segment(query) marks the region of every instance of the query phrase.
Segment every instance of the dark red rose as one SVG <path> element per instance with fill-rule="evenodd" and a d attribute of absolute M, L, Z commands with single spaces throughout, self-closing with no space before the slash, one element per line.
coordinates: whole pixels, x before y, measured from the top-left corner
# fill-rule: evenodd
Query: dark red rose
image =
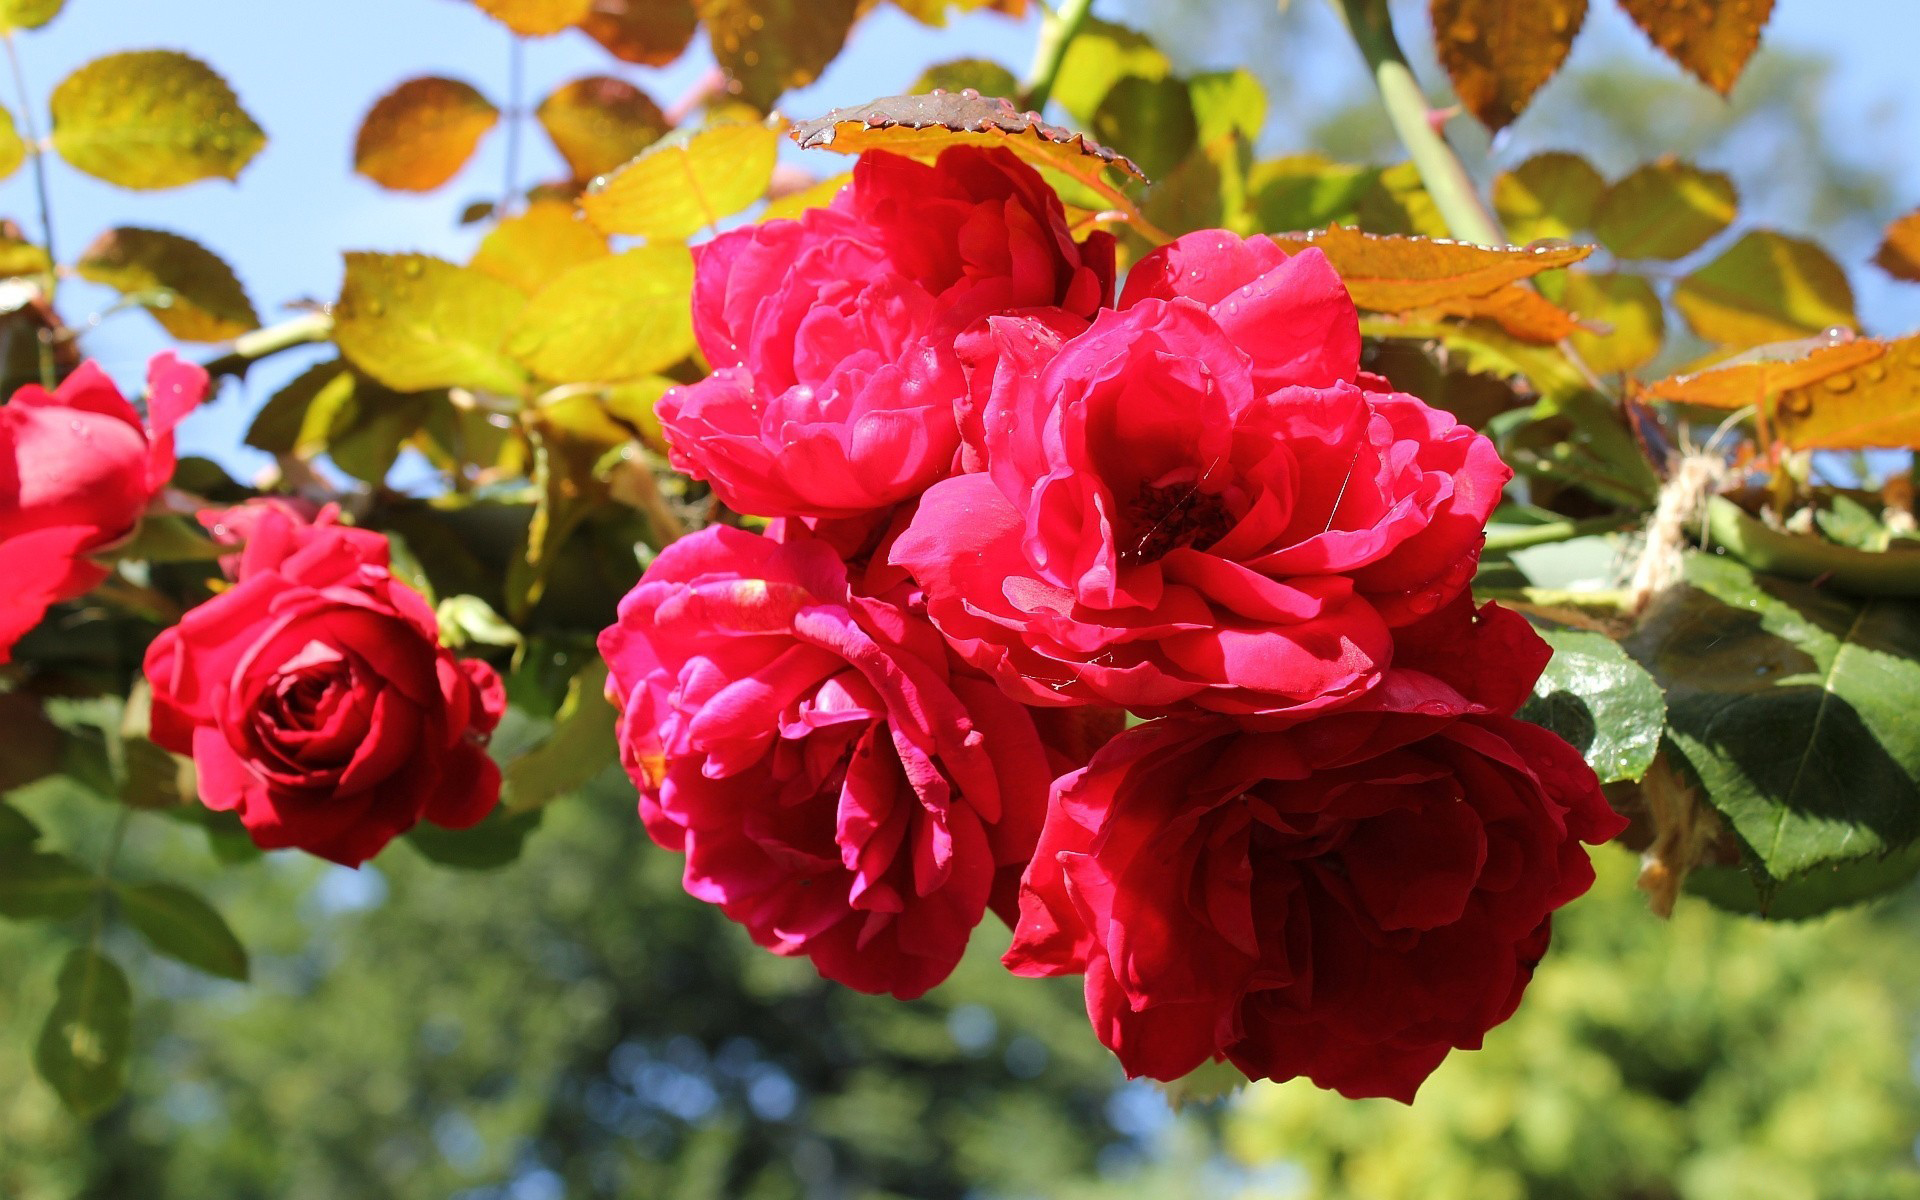
<path fill-rule="evenodd" d="M 663 549 L 621 606 L 618 623 L 601 634 L 624 762 L 641 793 L 641 816 L 656 843 L 686 855 L 684 883 L 689 894 L 716 905 L 775 953 L 810 956 L 822 975 L 866 992 L 916 997 L 948 976 L 997 891 L 1006 917 L 1040 824 L 1053 769 L 1028 712 L 983 678 L 955 667 L 934 628 L 889 600 L 851 594 L 845 567 L 828 544 L 805 538 L 783 542 L 716 525 Z"/>
<path fill-rule="evenodd" d="M 1254 1079 L 1304 1076 L 1352 1097 L 1391 1096 L 1406 1101 L 1451 1048 L 1473 1048 L 1512 1012 L 1548 942 L 1550 913 L 1586 890 L 1593 876 L 1582 842 L 1601 843 L 1623 829 L 1578 753 L 1544 729 L 1487 711 L 1428 675 L 1398 668 L 1359 708 L 1279 729 L 1212 715 L 1158 719 L 1130 730 L 1057 785 L 1028 876 L 1008 967 L 1022 976 L 1084 972 L 1086 1001 L 1095 1030 L 1131 1074 L 1174 1080 L 1209 1060 L 1226 1058 Z M 1489 653 L 1522 645 L 1523 620 L 1488 609 L 1474 638 Z M 1543 646 L 1517 667 L 1528 681 L 1546 660 Z"/>
<path fill-rule="evenodd" d="M 1224 712 L 1306 715 L 1348 703 L 1378 684 L 1392 657 L 1392 631 L 1434 613 L 1462 591 L 1476 566 L 1485 521 L 1510 473 L 1487 440 L 1409 395 L 1370 391 L 1357 383 L 1357 317 L 1330 265 L 1313 249 L 1289 260 L 1271 244 L 1212 230 L 1165 247 L 1135 269 L 1126 310 L 1102 312 L 1082 333 L 1060 318 L 994 317 L 962 347 L 974 373 L 962 411 L 980 470 L 934 483 L 890 553 L 925 588 L 930 616 L 964 656 L 1031 704 L 1102 702 L 1151 713 L 1193 706 Z"/>
<path fill-rule="evenodd" d="M 1111 237 L 1098 233 L 1077 244 L 1066 226 L 1062 204 L 1037 173 L 1007 150 L 955 146 L 930 165 L 884 153 L 862 155 L 850 183 L 828 207 L 727 233 L 696 249 L 694 324 L 698 342 L 715 371 L 708 380 L 666 393 L 658 408 L 676 467 L 712 484 L 722 501 L 737 511 L 772 517 L 850 518 L 909 499 L 952 468 L 959 440 L 953 409 L 965 386 L 952 346 L 957 335 L 984 315 L 1033 306 L 1058 306 L 1087 317 L 1112 298 L 1114 250 Z"/>
<path fill-rule="evenodd" d="M 265 849 L 296 847 L 344 865 L 358 865 L 422 820 L 455 830 L 475 825 L 497 804 L 501 777 L 484 746 L 504 707 L 504 695 L 497 674 L 481 661 L 457 660 L 439 644 L 436 618 L 421 596 L 390 576 L 385 538 L 324 522 L 306 526 L 277 509 L 258 511 L 235 586 L 191 611 L 149 647 L 144 672 L 153 689 L 152 737 L 160 746 L 194 757 L 202 802 L 216 811 L 235 811 L 255 842 Z"/>
<path fill-rule="evenodd" d="M 149 368 L 148 420 L 144 421 L 97 365 L 85 362 L 52 393 L 36 385 L 22 386 L 0 410 L 0 562 L 4 562 L 9 584 L 0 600 L 0 663 L 6 662 L 12 645 L 41 619 L 50 605 L 79 596 L 107 578 L 107 569 L 86 557 L 125 539 L 171 476 L 175 460 L 172 430 L 205 396 L 209 381 L 204 371 L 167 353 L 153 358 Z"/>

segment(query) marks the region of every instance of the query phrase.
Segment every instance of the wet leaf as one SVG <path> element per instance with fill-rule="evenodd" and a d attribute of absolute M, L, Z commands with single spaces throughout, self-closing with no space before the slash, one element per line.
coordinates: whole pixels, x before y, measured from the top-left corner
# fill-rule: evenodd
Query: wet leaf
<path fill-rule="evenodd" d="M 765 113 L 785 91 L 811 83 L 839 53 L 860 10 L 859 0 L 695 0 L 697 11 L 708 32 L 714 54 L 728 79 L 731 94 Z"/>
<path fill-rule="evenodd" d="M 1595 215 L 1594 232 L 1609 249 L 1620 258 L 1674 260 L 1688 255 L 1728 226 L 1737 211 L 1737 196 L 1731 179 L 1723 173 L 1697 168 L 1669 156 L 1637 168 L 1609 188 Z"/>
<path fill-rule="evenodd" d="M 777 157 L 778 129 L 758 123 L 726 123 L 666 137 L 592 188 L 581 198 L 581 207 L 593 224 L 605 233 L 639 235 L 650 239 L 679 240 L 716 225 L 720 220 L 741 211 L 765 194 Z"/>
<path fill-rule="evenodd" d="M 556 382 L 617 381 L 652 374 L 686 357 L 694 348 L 690 309 L 693 274 L 692 258 L 684 244 L 656 243 L 575 267 L 560 276 L 533 298 L 509 333 L 507 346 L 517 359 L 537 375 Z"/>
<path fill-rule="evenodd" d="M 131 1036 L 131 991 L 124 972 L 110 958 L 89 946 L 70 951 L 57 978 L 56 997 L 37 1042 L 34 1059 L 36 1068 L 70 1111 L 81 1117 L 93 1116 L 111 1106 L 124 1093 Z"/>
<path fill-rule="evenodd" d="M 348 252 L 342 293 L 335 308 L 334 339 L 345 356 L 375 379 L 402 392 L 457 386 L 508 394 L 518 394 L 526 378 L 503 350 L 506 332 L 526 302 L 521 291 L 481 271 L 424 255 Z"/>
<path fill-rule="evenodd" d="M 423 77 L 405 81 L 376 101 L 360 124 L 354 152 L 354 170 L 390 190 L 429 191 L 447 182 L 467 164 L 482 139 L 498 123 L 499 111 L 480 91 L 465 82 L 445 77 Z"/>
<path fill-rule="evenodd" d="M 1844 272 L 1820 246 L 1808 241 L 1768 231 L 1748 232 L 1714 260 L 1683 278 L 1674 289 L 1673 301 L 1693 329 L 1706 340 L 1728 346 L 1745 347 L 1814 334 L 1833 327 L 1857 327 L 1852 290 Z"/>
<path fill-rule="evenodd" d="M 687 49 L 698 26 L 698 14 L 692 0 L 593 0 L 590 11 L 579 27 L 619 60 L 642 65 L 664 66 L 676 60 Z"/>
<path fill-rule="evenodd" d="M 0 32 L 9 32 L 21 29 L 32 29 L 44 26 L 62 11 L 66 0 L 0 0 Z"/>
<path fill-rule="evenodd" d="M 87 247 L 74 269 L 81 277 L 110 287 L 145 307 L 166 331 L 182 341 L 215 342 L 233 338 L 258 327 L 260 320 L 238 279 L 225 261 L 193 240 L 163 231 L 125 227 L 108 230 Z"/>
<path fill-rule="evenodd" d="M 593 0 L 473 0 L 477 6 L 518 34 L 525 36 L 547 36 L 578 24 L 585 19 L 593 5 Z"/>
<path fill-rule="evenodd" d="M 1369 234 L 1343 225 L 1312 233 L 1274 235 L 1274 240 L 1291 254 L 1312 246 L 1321 249 L 1346 283 L 1358 307 L 1380 312 L 1408 312 L 1487 295 L 1537 274 L 1581 261 L 1591 253 L 1591 246 L 1543 246 L 1520 248 L 1495 248 L 1437 239 Z"/>
<path fill-rule="evenodd" d="M 1920 693 L 1920 612 L 1910 601 L 1885 599 L 1854 602 L 1805 585 L 1753 574 L 1732 560 L 1698 553 L 1688 559 L 1684 583 L 1650 609 L 1630 648 L 1666 687 L 1669 709 L 1669 740 L 1757 863 L 1771 880 L 1785 880 L 1839 863 L 1873 859 L 1909 845 L 1920 833 L 1920 726 L 1910 719 Z"/>
<path fill-rule="evenodd" d="M 571 267 L 611 255 L 605 237 L 581 218 L 573 204 L 555 200 L 532 202 L 524 211 L 497 224 L 483 238 L 470 266 L 503 280 L 532 295 Z"/>
<path fill-rule="evenodd" d="M 914 93 L 927 93 L 936 90 L 959 92 L 970 88 L 985 96 L 1011 97 L 1017 94 L 1020 87 L 1018 79 L 1004 66 L 988 59 L 967 58 L 930 66 L 909 90 Z"/>
<path fill-rule="evenodd" d="M 1560 68 L 1586 16 L 1587 0 L 1432 0 L 1430 8 L 1438 55 L 1463 105 L 1491 130 L 1501 130 L 1521 114 L 1536 91 Z"/>
<path fill-rule="evenodd" d="M 1619 0 L 1620 5 L 1661 51 L 1723 96 L 1728 94 L 1760 42 L 1760 34 L 1772 12 L 1774 0 Z"/>
<path fill-rule="evenodd" d="M 0 855 L 0 916 L 18 919 L 69 919 L 84 912 L 96 893 L 97 882 L 95 875 L 64 855 L 13 850 Z"/>
<path fill-rule="evenodd" d="M 234 179 L 265 144 L 266 136 L 242 106 L 228 84 L 207 65 L 183 53 L 155 50 L 113 54 L 91 61 L 68 76 L 55 88 L 50 99 L 53 147 L 74 168 L 118 186 L 139 190 L 170 188 L 210 178 Z"/>
<path fill-rule="evenodd" d="M 1752 406 L 1758 409 L 1785 390 L 1812 385 L 1837 372 L 1844 371 L 1881 356 L 1883 345 L 1867 339 L 1818 337 L 1759 347 L 1706 370 L 1673 376 L 1646 387 L 1645 398 L 1729 410 Z"/>
<path fill-rule="evenodd" d="M 182 887 L 166 883 L 151 883 L 116 888 L 122 915 L 160 953 L 209 974 L 243 982 L 250 976 L 248 953 L 222 917 L 205 899 Z"/>
<path fill-rule="evenodd" d="M 1567 273 L 1564 289 L 1556 298 L 1584 321 L 1607 325 L 1605 333 L 1579 329 L 1571 334 L 1571 343 L 1589 367 L 1601 374 L 1632 372 L 1652 361 L 1658 354 L 1664 339 L 1664 311 L 1657 293 L 1644 277 L 1620 273 L 1591 273 L 1574 270 Z"/>
<path fill-rule="evenodd" d="M 1920 448 L 1920 334 L 1890 341 L 1863 340 L 1852 344 L 1861 348 L 1846 367 L 1838 367 L 1818 380 L 1780 390 L 1773 408 L 1776 437 L 1795 449 L 1860 449 L 1880 447 Z M 1880 351 L 1868 357 L 1865 347 Z"/>
<path fill-rule="evenodd" d="M 1495 177 L 1491 193 L 1496 213 L 1510 237 L 1519 244 L 1549 238 L 1564 239 L 1591 227 L 1607 185 L 1599 171 L 1580 156 L 1559 151 L 1535 155 L 1514 168 Z"/>
<path fill-rule="evenodd" d="M 576 79 L 559 87 L 541 103 L 535 115 L 576 178 L 584 181 L 616 168 L 657 141 L 672 128 L 658 106 L 645 92 L 623 80 L 603 75 Z"/>
<path fill-rule="evenodd" d="M 1882 243 L 1874 259 L 1875 263 L 1894 277 L 1911 282 L 1920 282 L 1920 208 L 1889 224 Z"/>
<path fill-rule="evenodd" d="M 1603 783 L 1640 779 L 1651 766 L 1659 748 L 1666 721 L 1665 703 L 1659 685 L 1616 641 L 1599 633 L 1567 629 L 1549 629 L 1540 631 L 1555 653 L 1546 671 L 1534 685 L 1532 697 L 1516 716 L 1550 729 L 1581 752 Z"/>
<path fill-rule="evenodd" d="M 823 148 L 854 155 L 878 149 L 930 161 L 948 146 L 965 144 L 1005 147 L 1042 170 L 1052 170 L 1110 196 L 1117 193 L 1103 178 L 1109 168 L 1133 178 L 1145 178 L 1131 161 L 1073 130 L 1051 125 L 1018 111 L 1005 99 L 952 95 L 890 97 L 857 107 L 834 109 L 822 117 L 796 125 L 790 135 L 803 149 Z"/>

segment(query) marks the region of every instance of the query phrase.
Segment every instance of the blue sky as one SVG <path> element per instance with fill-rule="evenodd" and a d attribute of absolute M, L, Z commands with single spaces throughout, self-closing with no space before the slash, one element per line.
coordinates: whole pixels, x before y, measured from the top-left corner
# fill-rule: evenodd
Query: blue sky
<path fill-rule="evenodd" d="M 285 315 L 287 302 L 335 294 L 343 249 L 421 250 L 456 257 L 469 253 L 479 233 L 455 223 L 467 202 L 497 195 L 503 178 L 505 137 L 497 130 L 468 169 L 445 189 L 420 197 L 383 192 L 349 171 L 350 149 L 359 118 L 375 97 L 412 75 L 445 74 L 467 79 L 504 105 L 508 52 L 507 32 L 462 0 L 337 0 L 325 6 L 238 0 L 72 0 L 54 24 L 16 39 L 36 105 L 67 72 L 103 52 L 144 48 L 184 48 L 221 70 L 272 139 L 236 185 L 210 182 L 168 192 L 129 194 L 52 163 L 57 248 L 68 260 L 100 230 L 116 224 L 148 225 L 196 237 L 232 262 L 266 321 Z M 1779 0 L 1766 45 L 1827 53 L 1847 63 L 1821 100 L 1830 134 L 1853 158 L 1898 160 L 1902 209 L 1920 204 L 1920 92 L 1910 75 L 1920 38 L 1920 4 L 1913 0 Z M 820 82 L 789 97 L 783 108 L 797 117 L 903 90 L 930 63 L 968 56 L 996 58 L 1020 72 L 1031 55 L 1035 26 L 992 15 L 959 17 L 945 30 L 930 30 L 884 7 L 859 27 L 848 49 Z M 1250 0 L 1182 0 L 1180 27 L 1166 40 L 1175 52 L 1206 60 L 1256 45 L 1267 60 L 1278 58 L 1309 96 L 1344 96 L 1365 83 L 1358 56 L 1341 44 L 1324 0 L 1294 0 L 1291 21 Z M 532 43 L 527 58 L 528 104 L 568 78 L 601 72 L 625 75 L 666 106 L 686 91 L 711 62 L 701 47 L 664 71 L 620 65 L 586 37 L 571 32 Z M 184 449 L 245 466 L 236 444 L 248 415 L 306 360 L 296 355 L 262 369 L 182 429 Z M 84 343 L 88 352 L 125 382 L 138 380 L 145 357 L 167 343 L 143 313 L 113 315 Z M 1891 284 L 1868 267 L 1849 262 L 1869 329 L 1901 333 L 1920 324 L 1920 286 Z M 1611 3 L 1599 0 L 1573 55 L 1576 64 L 1623 51 L 1656 57 Z M 31 176 L 24 170 L 0 184 L 0 212 L 32 225 Z M 559 162 L 537 131 L 528 131 L 523 171 L 531 178 L 559 173 Z M 111 297 L 78 283 L 63 295 L 63 310 L 75 321 Z M 1408 42 L 1424 37 L 1421 2 L 1396 0 Z M 1152 0 L 1096 0 L 1096 14 L 1127 20 Z M 1494 146 L 1496 162 L 1524 154 L 1525 137 Z M 821 175 L 839 168 L 823 157 L 809 165 Z M 1744 181 L 1750 194 L 1766 181 Z"/>

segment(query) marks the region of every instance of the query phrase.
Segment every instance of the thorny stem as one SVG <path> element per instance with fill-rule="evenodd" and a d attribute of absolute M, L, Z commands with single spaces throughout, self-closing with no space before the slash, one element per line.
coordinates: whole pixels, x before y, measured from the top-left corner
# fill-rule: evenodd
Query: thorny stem
<path fill-rule="evenodd" d="M 46 149 L 41 143 L 19 56 L 11 32 L 0 36 L 5 43 L 6 52 L 18 99 L 18 105 L 29 148 L 37 196 L 43 248 L 50 264 L 43 275 L 42 289 L 50 307 L 58 284 L 52 264 L 56 258 L 45 158 Z M 43 335 L 39 340 L 39 366 L 43 387 L 54 388 L 57 374 L 53 346 Z"/>
<path fill-rule="evenodd" d="M 1020 100 L 1023 107 L 1035 111 L 1041 111 L 1048 101 L 1069 47 L 1086 22 L 1092 6 L 1092 0 L 1063 0 L 1057 9 L 1044 15 L 1032 65 L 1023 86 Z"/>
<path fill-rule="evenodd" d="M 1371 72 L 1392 125 L 1452 234 L 1463 240 L 1493 246 L 1507 245 L 1507 239 L 1494 216 L 1486 207 L 1458 155 L 1430 120 L 1430 107 L 1393 32 L 1387 0 L 1334 0 Z"/>

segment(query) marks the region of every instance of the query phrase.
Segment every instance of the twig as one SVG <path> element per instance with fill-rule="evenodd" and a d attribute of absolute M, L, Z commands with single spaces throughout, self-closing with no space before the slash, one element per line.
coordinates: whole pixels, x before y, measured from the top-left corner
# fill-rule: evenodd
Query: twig
<path fill-rule="evenodd" d="M 1041 111 L 1047 103 L 1069 47 L 1084 25 L 1090 13 L 1093 0 L 1063 0 L 1057 10 L 1044 15 L 1035 51 L 1035 56 L 1027 78 L 1023 83 L 1020 99 L 1021 106 L 1032 111 Z"/>

